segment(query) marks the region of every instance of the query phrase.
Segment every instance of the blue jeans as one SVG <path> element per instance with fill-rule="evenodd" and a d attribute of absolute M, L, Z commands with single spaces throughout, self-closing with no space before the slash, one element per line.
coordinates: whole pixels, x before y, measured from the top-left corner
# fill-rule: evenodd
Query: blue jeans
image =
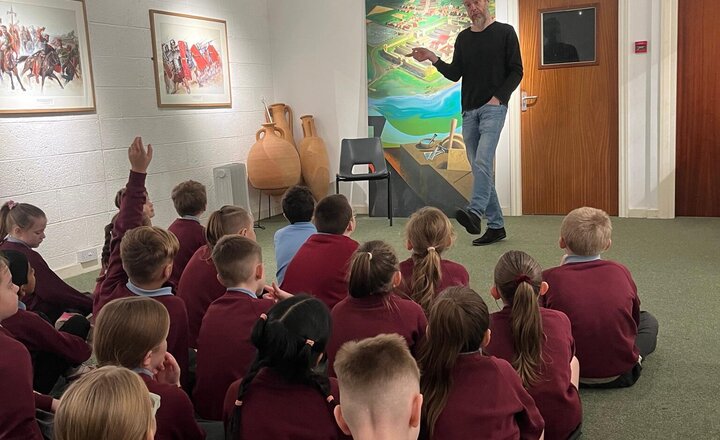
<path fill-rule="evenodd" d="M 473 176 L 473 189 L 470 203 L 467 209 L 481 217 L 486 216 L 488 228 L 497 229 L 504 227 L 504 219 L 495 188 L 494 175 L 494 159 L 499 138 L 506 118 L 507 106 L 503 105 L 490 105 L 486 104 L 479 108 L 463 112 L 462 132 Z"/>

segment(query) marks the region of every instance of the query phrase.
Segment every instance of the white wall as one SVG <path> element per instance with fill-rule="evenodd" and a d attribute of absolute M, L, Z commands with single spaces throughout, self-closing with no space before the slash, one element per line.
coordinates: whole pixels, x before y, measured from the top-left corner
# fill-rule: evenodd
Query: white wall
<path fill-rule="evenodd" d="M 0 201 L 11 199 L 34 204 L 42 208 L 48 216 L 47 238 L 39 250 L 54 269 L 76 264 L 76 251 L 102 246 L 103 228 L 115 210 L 112 200 L 116 191 L 124 185 L 128 173 L 127 148 L 135 135 L 140 135 L 156 149 L 148 180 L 148 189 L 157 213 L 153 223 L 166 228 L 176 215 L 169 197 L 171 188 L 182 180 L 193 179 L 204 183 L 208 190 L 210 211 L 215 208 L 211 168 L 233 161 L 244 161 L 263 116 L 261 97 L 274 100 L 266 0 L 135 0 L 90 0 L 86 2 L 97 106 L 96 114 L 55 116 L 7 117 L 0 119 Z M 228 30 L 233 105 L 231 109 L 189 110 L 159 110 L 156 104 L 148 12 L 150 8 L 227 19 Z"/>

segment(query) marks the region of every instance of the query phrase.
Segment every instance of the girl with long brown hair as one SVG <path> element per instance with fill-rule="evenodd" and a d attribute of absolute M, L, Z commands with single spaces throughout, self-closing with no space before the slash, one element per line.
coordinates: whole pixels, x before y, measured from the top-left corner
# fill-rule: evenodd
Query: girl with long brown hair
<path fill-rule="evenodd" d="M 458 263 L 442 258 L 442 254 L 451 247 L 455 239 L 455 232 L 447 216 L 437 208 L 431 207 L 423 207 L 411 215 L 405 229 L 407 250 L 413 251 L 411 257 L 400 263 L 400 268 L 403 278 L 401 289 L 404 293 L 421 305 L 427 314 L 433 299 L 438 293 L 451 286 L 469 286 L 469 275 L 465 267 Z"/>
<path fill-rule="evenodd" d="M 542 280 L 542 268 L 528 253 L 520 251 L 509 251 L 501 256 L 494 270 L 494 285 L 491 289 L 492 297 L 503 300 L 504 308 L 491 316 L 492 340 L 486 349 L 487 353 L 511 362 L 544 418 L 546 425 L 546 438 L 551 439 L 569 439 L 579 435 L 582 418 L 582 409 L 577 387 L 579 379 L 579 364 L 574 355 L 574 344 L 570 321 L 564 313 L 539 307 L 539 298 L 548 291 L 548 284 Z"/>
<path fill-rule="evenodd" d="M 542 438 L 544 422 L 531 397 L 523 387 L 520 378 L 509 363 L 501 359 L 485 355 L 481 350 L 490 342 L 489 315 L 486 304 L 476 292 L 466 287 L 450 287 L 437 297 L 430 309 L 428 329 L 425 342 L 421 348 L 419 360 L 421 372 L 421 392 L 424 396 L 421 438 L 435 440 L 464 438 L 501 439 L 535 439 Z"/>

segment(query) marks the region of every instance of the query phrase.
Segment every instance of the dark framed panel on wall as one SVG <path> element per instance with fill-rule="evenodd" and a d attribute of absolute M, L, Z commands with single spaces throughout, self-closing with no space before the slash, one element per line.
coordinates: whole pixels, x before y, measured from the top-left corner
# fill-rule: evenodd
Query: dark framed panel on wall
<path fill-rule="evenodd" d="M 150 10 L 150 20 L 157 103 L 160 108 L 232 107 L 229 65 L 227 27 L 225 20 L 154 10 Z"/>
<path fill-rule="evenodd" d="M 539 10 L 539 18 L 540 40 L 539 69 L 569 67 L 577 67 L 598 64 L 597 42 L 598 16 L 598 4 L 592 4 L 567 8 L 558 8 Z"/>
<path fill-rule="evenodd" d="M 48 113 L 91 112 L 95 110 L 95 98 L 85 5 L 83 1 L 73 0 L 0 0 L 0 55 L 0 114 L 25 114 Z"/>

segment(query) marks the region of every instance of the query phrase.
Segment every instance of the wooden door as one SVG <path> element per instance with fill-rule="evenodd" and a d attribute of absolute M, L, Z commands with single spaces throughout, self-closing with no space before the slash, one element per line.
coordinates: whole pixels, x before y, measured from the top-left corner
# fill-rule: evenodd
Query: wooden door
<path fill-rule="evenodd" d="M 720 216 L 720 26 L 720 0 L 681 0 L 679 4 L 678 43 L 678 59 L 676 173 L 676 216 Z"/>
<path fill-rule="evenodd" d="M 527 100 L 528 108 L 521 115 L 522 137 L 521 159 L 522 165 L 523 214 L 565 214 L 578 206 L 591 206 L 603 209 L 613 216 L 618 214 L 618 36 L 617 0 L 600 0 L 591 5 L 587 0 L 520 0 L 520 41 L 525 75 L 519 89 L 530 96 L 537 96 L 536 100 Z M 580 14 L 589 7 L 595 7 L 595 62 L 541 66 L 541 49 L 546 51 L 546 62 L 550 62 L 547 33 L 551 26 L 545 21 L 545 41 L 541 35 L 541 12 L 546 13 L 544 20 L 559 14 L 559 10 L 573 10 Z M 573 47 L 565 53 L 581 51 Z"/>

